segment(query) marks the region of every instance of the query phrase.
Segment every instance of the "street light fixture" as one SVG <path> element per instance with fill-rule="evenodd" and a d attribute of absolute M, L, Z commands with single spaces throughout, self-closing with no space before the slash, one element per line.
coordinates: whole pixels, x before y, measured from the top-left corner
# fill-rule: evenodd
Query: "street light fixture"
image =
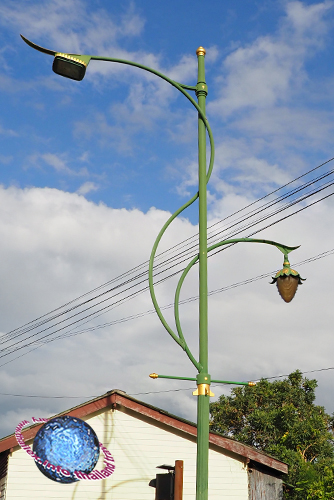
<path fill-rule="evenodd" d="M 271 284 L 276 283 L 279 293 L 284 301 L 288 303 L 293 299 L 297 290 L 298 285 L 301 284 L 304 279 L 300 277 L 299 273 L 295 270 L 291 269 L 287 254 L 285 254 L 284 257 L 283 269 L 277 272 Z"/>
<path fill-rule="evenodd" d="M 81 60 L 73 57 L 68 57 L 67 55 L 58 53 L 55 57 L 52 68 L 55 73 L 62 76 L 78 81 L 80 81 L 84 78 L 86 70 L 87 65 Z"/>
<path fill-rule="evenodd" d="M 149 72 L 168 82 L 185 96 L 192 104 L 198 112 L 198 170 L 199 188 L 197 193 L 173 214 L 169 218 L 159 233 L 152 249 L 149 264 L 149 284 L 152 301 L 156 311 L 163 325 L 170 335 L 186 353 L 188 357 L 198 371 L 196 378 L 151 374 L 151 378 L 165 378 L 183 380 L 192 380 L 197 382 L 197 389 L 193 394 L 198 397 L 197 412 L 197 456 L 196 479 L 196 500 L 208 500 L 208 465 L 209 443 L 209 408 L 211 392 L 210 387 L 211 382 L 242 385 L 255 385 L 251 382 L 237 382 L 217 380 L 212 380 L 208 372 L 208 295 L 207 262 L 208 252 L 221 246 L 236 243 L 261 243 L 274 246 L 284 254 L 284 261 L 283 268 L 273 279 L 273 283 L 277 283 L 279 293 L 286 302 L 291 301 L 302 279 L 297 272 L 291 269 L 287 257 L 288 253 L 299 247 L 291 247 L 269 240 L 249 238 L 238 238 L 222 241 L 207 248 L 207 184 L 213 169 L 214 155 L 214 145 L 213 136 L 205 112 L 205 104 L 207 93 L 204 61 L 206 53 L 204 47 L 199 47 L 196 52 L 198 60 L 198 80 L 196 86 L 189 86 L 176 82 L 160 72 L 139 63 L 115 58 L 86 55 L 61 53 L 38 46 L 21 35 L 22 39 L 33 48 L 54 57 L 53 66 L 53 71 L 62 76 L 78 81 L 84 78 L 87 66 L 91 60 L 114 62 L 134 66 Z M 189 263 L 183 272 L 176 288 L 174 306 L 174 314 L 177 333 L 170 327 L 163 315 L 157 301 L 154 288 L 154 260 L 158 246 L 163 235 L 173 220 L 198 199 L 199 201 L 199 252 Z M 190 269 L 197 263 L 199 264 L 199 357 L 197 361 L 188 346 L 182 331 L 179 316 L 179 298 L 182 285 Z M 210 157 L 208 169 L 206 159 L 206 134 L 208 134 L 210 143 Z M 188 91 L 194 91 L 199 102 L 194 100 Z"/>

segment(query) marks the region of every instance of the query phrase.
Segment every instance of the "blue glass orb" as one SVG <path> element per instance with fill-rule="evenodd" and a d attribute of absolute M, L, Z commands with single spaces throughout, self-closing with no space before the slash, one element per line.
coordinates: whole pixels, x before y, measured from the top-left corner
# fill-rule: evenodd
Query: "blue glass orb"
<path fill-rule="evenodd" d="M 99 441 L 95 432 L 87 423 L 80 419 L 69 416 L 62 416 L 50 420 L 43 425 L 36 434 L 33 444 L 33 452 L 41 459 L 42 463 L 35 462 L 37 467 L 45 476 L 54 481 L 61 483 L 70 483 L 80 480 L 74 475 L 74 471 L 79 471 L 87 474 L 93 470 L 98 460 L 100 452 Z M 59 466 L 67 471 L 66 476 L 46 464 L 44 466 L 45 460 L 54 466 Z"/>

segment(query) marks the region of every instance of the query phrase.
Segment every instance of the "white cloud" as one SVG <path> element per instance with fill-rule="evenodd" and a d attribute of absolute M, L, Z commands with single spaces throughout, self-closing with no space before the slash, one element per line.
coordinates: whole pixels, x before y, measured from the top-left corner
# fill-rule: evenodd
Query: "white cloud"
<path fill-rule="evenodd" d="M 99 52 L 104 49 L 112 47 L 118 37 L 125 36 L 138 36 L 143 28 L 143 21 L 137 13 L 132 8 L 118 19 L 111 17 L 103 8 L 92 11 L 87 3 L 80 0 L 54 0 L 50 2 L 36 2 L 29 5 L 20 4 L 22 8 L 14 8 L 8 3 L 2 4 L 0 8 L 2 23 L 10 24 L 20 27 L 22 34 L 48 40 L 50 43 L 57 44 L 57 47 L 48 47 L 56 50 L 74 53 L 84 53 L 88 47 L 93 48 Z"/>
<path fill-rule="evenodd" d="M 2 243 L 0 250 L 0 306 L 1 332 L 7 332 L 100 285 L 147 260 L 153 241 L 169 214 L 155 209 L 145 214 L 137 210 L 114 209 L 88 202 L 84 197 L 52 189 L 8 189 L 0 188 L 0 236 Z M 268 286 L 268 279 L 210 297 L 210 372 L 215 379 L 252 379 L 286 373 L 297 368 L 304 370 L 331 366 L 332 336 L 331 278 L 332 256 L 299 269 L 306 281 L 291 304 L 287 305 L 279 298 L 274 286 Z M 94 396 L 116 387 L 133 394 L 169 390 L 192 385 L 168 381 L 151 381 L 147 375 L 152 372 L 193 376 L 195 372 L 184 353 L 167 335 L 156 316 L 152 314 L 46 345 L 19 359 L 0 368 L 2 392 L 20 394 L 67 395 Z M 291 264 L 334 247 L 333 234 L 327 230 L 332 217 L 332 202 L 325 202 L 264 232 L 261 236 L 291 245 L 302 244 L 301 248 L 291 255 Z M 213 290 L 281 267 L 283 256 L 275 248 L 240 244 L 209 260 L 209 289 Z M 13 418 L 35 414 L 41 416 L 72 406 L 77 402 L 63 400 L 39 401 L 6 398 L 1 406 L 1 433 L 14 431 Z M 181 393 L 142 394 L 138 397 L 194 420 L 195 401 L 189 390 Z M 106 315 L 90 320 L 86 327 L 110 322 L 153 309 L 147 292 L 110 310 Z M 192 302 L 181 307 L 181 322 L 191 349 L 197 353 L 197 304 Z M 178 220 L 171 226 L 161 247 L 165 249 L 194 234 L 197 229 L 185 220 Z M 157 287 L 157 296 L 161 306 L 173 302 L 175 280 L 169 280 Z M 184 284 L 181 299 L 197 295 L 197 267 Z M 331 380 L 330 373 L 323 383 L 320 398 L 332 409 L 332 402 L 325 398 Z M 146 271 L 142 283 L 128 293 L 148 284 Z M 166 318 L 172 323 L 172 310 L 166 310 Z M 214 392 L 219 395 L 225 388 L 215 388 Z M 0 365 L 9 359 L 1 357 Z"/>
<path fill-rule="evenodd" d="M 122 48 L 124 38 L 141 36 L 146 21 L 136 11 L 134 4 L 130 4 L 123 14 L 111 14 L 102 9 L 91 9 L 89 3 L 82 0 L 54 0 L 50 2 L 36 2 L 15 7 L 9 2 L 0 5 L 0 22 L 11 25 L 38 44 L 56 50 L 74 53 L 85 53 L 108 56 L 137 62 L 161 72 L 174 80 L 192 85 L 196 85 L 197 59 L 195 54 L 185 54 L 168 67 L 163 65 L 159 54 L 142 50 L 128 51 Z M 114 85 L 131 83 L 129 94 L 122 103 L 118 103 L 111 109 L 112 119 L 116 118 L 118 130 L 124 128 L 118 134 L 125 137 L 145 126 L 149 128 L 154 126 L 159 119 L 167 120 L 172 118 L 168 107 L 171 101 L 177 98 L 178 92 L 156 75 L 121 64 L 112 64 L 104 62 L 91 61 L 85 78 L 98 90 L 110 84 L 111 77 Z M 53 86 L 54 91 L 63 92 L 63 86 L 58 77 L 50 78 L 33 82 L 33 86 Z M 117 133 L 111 122 L 110 117 L 107 112 L 103 119 L 108 126 L 104 130 L 111 128 L 111 134 Z M 76 126 L 76 131 L 92 129 L 92 125 L 88 118 L 86 124 L 81 122 L 81 127 Z M 13 91 L 13 82 L 8 81 L 8 77 L 4 77 L 3 88 Z M 208 61 L 213 62 L 217 56 L 217 47 L 212 47 Z M 27 46 L 26 51 L 30 51 L 31 57 L 35 56 Z M 21 87 L 15 85 L 17 92 Z M 103 132 L 101 126 L 101 136 L 103 141 Z M 23 87 L 27 89 L 27 82 Z M 128 145 L 123 148 L 124 152 Z"/>
<path fill-rule="evenodd" d="M 36 154 L 32 155 L 29 159 L 29 163 L 35 167 L 40 167 L 41 163 L 51 167 L 59 174 L 63 174 L 73 176 L 82 176 L 87 177 L 89 174 L 87 168 L 74 169 L 69 167 L 68 164 L 69 162 L 66 157 L 66 154 L 62 154 L 58 155 L 53 153 L 45 153 L 43 154 Z"/>
<path fill-rule="evenodd" d="M 2 135 L 12 137 L 17 137 L 19 134 L 13 130 L 12 129 L 8 129 L 4 128 L 0 123 L 0 135 Z"/>
<path fill-rule="evenodd" d="M 131 155 L 133 150 L 134 143 L 132 142 L 133 134 L 138 130 L 134 129 L 133 124 L 138 123 L 133 116 L 130 125 L 126 124 L 125 125 L 123 119 L 118 125 L 110 124 L 108 120 L 109 114 L 107 116 L 102 111 L 94 114 L 90 119 L 78 121 L 74 122 L 73 133 L 75 138 L 81 139 L 90 139 L 96 136 L 102 146 L 106 146 L 111 147 L 121 152 L 125 155 Z M 119 118 L 124 118 L 131 115 L 126 106 L 120 105 L 115 107 L 115 112 L 119 110 L 120 114 Z M 152 124 L 148 121 L 146 121 L 149 127 Z"/>
<path fill-rule="evenodd" d="M 78 159 L 83 162 L 87 162 L 89 161 L 90 153 L 87 151 L 86 151 L 81 155 L 82 156 Z"/>
<path fill-rule="evenodd" d="M 286 3 L 286 10 L 287 14 L 286 19 L 286 26 L 283 26 L 283 30 L 293 29 L 299 39 L 300 44 L 307 43 L 309 45 L 315 43 L 315 44 L 322 43 L 324 35 L 328 32 L 328 24 L 326 21 L 326 15 L 329 10 L 333 8 L 333 0 L 326 0 L 323 2 L 307 5 L 300 1 L 292 1 Z M 307 35 L 309 39 L 305 40 L 305 35 Z"/>
<path fill-rule="evenodd" d="M 48 153 L 46 154 L 41 155 L 41 157 L 46 163 L 52 167 L 58 172 L 62 172 L 71 173 L 71 169 L 67 166 L 64 160 L 55 154 Z"/>
<path fill-rule="evenodd" d="M 227 195 L 250 198 L 260 196 L 304 172 L 331 156 L 331 138 L 333 134 L 332 83 L 330 79 L 313 77 L 307 70 L 307 63 L 325 47 L 330 24 L 329 14 L 333 11 L 333 1 L 308 5 L 299 1 L 285 2 L 285 14 L 279 21 L 277 31 L 258 37 L 248 44 L 240 44 L 225 58 L 221 74 L 217 77 L 218 97 L 208 102 L 208 109 L 211 123 L 218 132 L 216 161 L 211 186 L 215 187 L 210 199 L 217 214 L 226 205 L 223 197 Z M 194 175 L 189 173 L 188 184 L 193 183 Z"/>
<path fill-rule="evenodd" d="M 210 104 L 209 111 L 229 115 L 246 107 L 254 107 L 259 109 L 270 108 L 290 98 L 296 86 L 305 81 L 306 76 L 304 66 L 306 60 L 315 50 L 320 48 L 325 37 L 328 26 L 325 17 L 327 11 L 333 7 L 332 1 L 308 6 L 298 1 L 286 3 L 286 16 L 282 21 L 281 29 L 274 35 L 261 36 L 252 43 L 245 47 L 240 47 L 231 53 L 224 61 L 224 76 L 217 81 L 222 86 L 221 97 Z"/>
<path fill-rule="evenodd" d="M 133 3 L 130 4 L 123 14 L 111 15 L 105 9 L 91 9 L 89 3 L 82 0 L 54 0 L 50 2 L 35 2 L 29 5 L 22 3 L 20 9 L 16 3 L 15 9 L 9 1 L 0 5 L 0 22 L 19 28 L 23 34 L 34 38 L 34 42 L 40 45 L 50 44 L 49 49 L 81 54 L 85 53 L 108 56 L 109 55 L 119 59 L 132 60 L 150 67 L 163 71 L 160 65 L 160 56 L 142 51 L 134 52 L 128 52 L 120 47 L 120 43 L 124 37 L 139 37 L 144 29 L 145 19 L 137 13 Z M 186 56 L 172 68 L 168 70 L 177 79 L 181 76 L 187 77 L 196 65 L 196 55 L 192 57 Z M 128 66 L 95 62 L 90 65 L 90 73 L 95 73 L 107 74 L 127 70 Z M 138 78 L 152 79 L 152 75 L 141 71 Z M 217 49 L 213 48 L 211 57 L 215 57 Z"/>
<path fill-rule="evenodd" d="M 0 155 L 0 163 L 7 165 L 11 163 L 13 161 L 13 157 L 12 156 Z"/>
<path fill-rule="evenodd" d="M 97 184 L 93 182 L 86 182 L 82 184 L 77 191 L 78 194 L 83 196 L 93 191 L 97 191 L 99 188 Z"/>

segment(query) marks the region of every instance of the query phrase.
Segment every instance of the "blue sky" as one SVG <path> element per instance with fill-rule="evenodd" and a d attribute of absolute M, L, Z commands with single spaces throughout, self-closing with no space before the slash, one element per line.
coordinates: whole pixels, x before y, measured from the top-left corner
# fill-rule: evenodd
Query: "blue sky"
<path fill-rule="evenodd" d="M 8 1 L 2 4 L 1 55 L 3 66 L 1 102 L 1 147 L 2 181 L 4 185 L 50 187 L 81 193 L 94 202 L 102 201 L 112 207 L 138 208 L 146 212 L 151 206 L 171 211 L 179 205 L 186 186 L 194 183 L 191 179 L 196 159 L 196 114 L 189 103 L 173 89 L 143 72 L 105 63 L 91 62 L 84 81 L 80 83 L 62 79 L 51 72 L 52 57 L 32 51 L 18 36 L 20 32 L 40 45 L 62 51 L 124 56 L 151 64 L 184 83 L 196 84 L 196 49 L 200 44 L 207 48 L 208 115 L 214 131 L 217 148 L 216 175 L 234 185 L 236 168 L 243 175 L 248 166 L 246 156 L 263 162 L 262 168 L 274 167 L 276 175 L 261 179 L 252 188 L 257 196 L 285 181 L 287 168 L 293 175 L 312 167 L 317 160 L 327 159 L 330 150 L 332 75 L 329 65 L 333 35 L 330 29 L 332 11 L 330 2 L 254 2 L 237 5 L 233 2 L 212 2 L 204 9 L 198 1 L 190 5 L 177 3 L 155 6 L 146 2 L 124 2 L 111 8 L 109 2 L 57 2 L 23 3 L 14 8 Z M 228 146 L 230 158 L 218 150 Z M 312 119 L 308 132 L 302 123 Z M 310 131 L 319 132 L 310 140 Z M 215 183 L 209 188 L 215 193 Z M 285 141 L 283 146 L 277 137 Z"/>
<path fill-rule="evenodd" d="M 216 143 L 216 163 L 208 191 L 210 225 L 220 220 L 333 157 L 334 62 L 332 57 L 334 1 L 234 1 L 186 2 L 50 0 L 39 2 L 2 0 L 0 7 L 0 241 L 0 331 L 5 334 L 146 261 L 154 240 L 165 220 L 197 190 L 197 114 L 187 100 L 169 85 L 149 73 L 125 66 L 92 61 L 82 82 L 70 81 L 52 73 L 52 58 L 31 49 L 20 39 L 20 33 L 39 45 L 58 51 L 119 57 L 146 64 L 183 83 L 196 85 L 196 49 L 201 45 L 207 49 L 206 70 L 208 87 L 207 112 Z M 180 383 L 147 380 L 150 371 L 193 376 L 192 368 L 152 314 L 117 324 L 112 323 L 152 309 L 147 292 L 123 303 L 100 318 L 92 318 L 88 326 L 99 330 L 39 346 L 35 351 L 0 364 L 3 392 L 83 396 L 97 395 L 116 387 L 188 418 L 195 418 L 195 402 L 190 391 L 171 393 L 160 392 L 180 388 Z M 212 376 L 223 379 L 249 379 L 288 373 L 298 368 L 306 371 L 331 366 L 332 330 L 331 284 L 332 256 L 304 266 L 300 273 L 309 279 L 288 307 L 264 281 L 212 296 L 210 300 L 210 344 Z M 260 232 L 261 237 L 301 246 L 291 262 L 298 262 L 334 248 L 332 230 L 332 198 Z M 210 291 L 275 270 L 281 265 L 281 256 L 270 250 L 237 247 L 210 260 Z M 72 405 L 73 401 L 13 399 L 1 396 L 2 434 L 12 433 L 12 422 L 31 415 L 44 416 Z M 196 206 L 172 227 L 161 245 L 164 250 L 197 233 Z M 197 307 L 194 303 L 183 306 L 182 319 L 196 351 Z M 332 410 L 332 371 L 319 375 L 319 403 Z M 170 279 L 159 288 L 159 302 L 165 307 L 173 301 L 174 282 Z M 185 287 L 183 299 L 195 296 L 197 287 L 195 272 Z M 239 236 L 250 234 L 244 229 Z"/>

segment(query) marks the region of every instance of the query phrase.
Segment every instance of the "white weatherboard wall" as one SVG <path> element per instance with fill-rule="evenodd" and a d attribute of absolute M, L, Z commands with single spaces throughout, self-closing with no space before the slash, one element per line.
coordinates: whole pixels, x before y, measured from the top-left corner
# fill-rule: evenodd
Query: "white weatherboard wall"
<path fill-rule="evenodd" d="M 85 419 L 95 431 L 99 439 L 108 449 L 114 457 L 116 469 L 113 475 L 106 480 L 96 481 L 81 481 L 67 485 L 57 483 L 46 478 L 37 468 L 33 460 L 23 450 L 15 448 L 9 459 L 6 494 L 6 500 L 28 499 L 101 500 L 105 499 L 120 500 L 155 500 L 155 489 L 147 485 L 155 477 L 156 473 L 163 472 L 155 467 L 164 464 L 174 465 L 175 460 L 184 460 L 184 500 L 193 500 L 195 496 L 196 443 L 181 436 L 154 425 L 151 421 L 138 418 L 122 411 L 109 409 L 91 418 Z M 248 482 L 247 471 L 242 462 L 212 449 L 209 456 L 209 499 L 240 500 L 248 500 Z M 104 469 L 103 460 L 101 456 L 95 469 Z"/>

